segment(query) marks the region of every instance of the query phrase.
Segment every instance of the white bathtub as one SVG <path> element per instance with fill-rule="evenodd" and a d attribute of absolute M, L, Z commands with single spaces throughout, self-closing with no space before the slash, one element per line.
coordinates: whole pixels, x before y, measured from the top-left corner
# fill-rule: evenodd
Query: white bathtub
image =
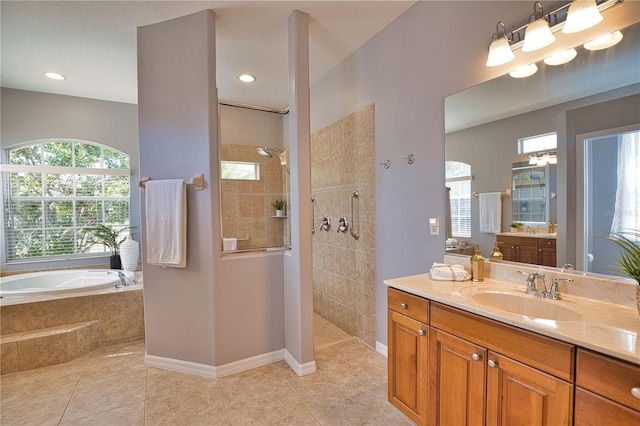
<path fill-rule="evenodd" d="M 90 270 L 75 270 L 49 271 L 21 274 L 0 278 L 0 296 L 22 296 L 55 294 L 67 292 L 75 292 L 90 291 L 105 288 L 112 287 L 117 283 L 119 283 L 118 272 L 123 272 L 127 281 L 132 284 L 135 278 L 134 272 L 110 270 L 88 269 Z"/>

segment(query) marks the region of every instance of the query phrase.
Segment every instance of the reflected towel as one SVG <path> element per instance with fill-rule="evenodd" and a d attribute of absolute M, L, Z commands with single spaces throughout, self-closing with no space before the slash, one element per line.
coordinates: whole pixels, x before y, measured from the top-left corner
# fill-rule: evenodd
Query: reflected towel
<path fill-rule="evenodd" d="M 184 268 L 186 264 L 186 244 L 187 218 L 186 183 L 180 179 L 173 180 L 153 180 L 146 182 L 145 188 L 146 196 L 146 249 L 147 263 L 157 265 Z"/>
<path fill-rule="evenodd" d="M 479 194 L 479 211 L 480 233 L 499 233 L 501 230 L 501 209 L 502 201 L 500 192 L 494 192 L 492 193 L 483 193 Z"/>
<path fill-rule="evenodd" d="M 466 270 L 464 266 L 457 264 L 453 264 L 434 263 L 432 266 L 430 271 L 432 280 L 449 281 L 468 281 L 471 277 L 470 273 Z"/>
<path fill-rule="evenodd" d="M 233 251 L 237 250 L 237 238 L 223 238 L 223 251 Z"/>

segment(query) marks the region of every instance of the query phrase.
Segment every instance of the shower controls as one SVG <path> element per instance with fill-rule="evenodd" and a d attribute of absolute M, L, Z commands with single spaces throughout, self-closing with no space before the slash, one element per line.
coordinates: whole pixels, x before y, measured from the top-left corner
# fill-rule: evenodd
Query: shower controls
<path fill-rule="evenodd" d="M 338 232 L 346 233 L 348 229 L 348 222 L 347 218 L 343 216 L 339 220 L 337 231 Z"/>
<path fill-rule="evenodd" d="M 331 224 L 330 220 L 328 216 L 324 216 L 320 224 L 319 229 L 323 231 L 329 231 Z"/>

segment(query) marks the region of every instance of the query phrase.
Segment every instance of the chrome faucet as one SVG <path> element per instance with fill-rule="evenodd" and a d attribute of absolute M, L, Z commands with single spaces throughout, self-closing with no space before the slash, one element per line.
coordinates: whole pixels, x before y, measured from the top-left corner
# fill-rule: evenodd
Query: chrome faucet
<path fill-rule="evenodd" d="M 550 292 L 545 295 L 546 298 L 549 298 L 554 300 L 558 300 L 562 299 L 561 292 L 560 294 L 558 282 L 561 281 L 568 282 L 572 282 L 575 280 L 568 278 L 560 278 L 554 277 L 552 281 Z"/>
<path fill-rule="evenodd" d="M 125 275 L 122 271 L 114 270 L 110 270 L 106 272 L 109 273 L 117 274 L 120 281 L 119 283 L 117 282 L 115 283 L 115 287 L 118 288 L 129 285 Z"/>
<path fill-rule="evenodd" d="M 544 275 L 537 272 L 533 272 L 528 274 L 526 282 L 527 282 L 527 287 L 524 293 L 534 295 L 538 297 L 540 292 L 536 283 L 536 280 L 542 279 L 543 284 L 546 292 L 546 284 L 544 280 Z M 526 274 L 525 272 L 517 271 L 525 276 Z"/>

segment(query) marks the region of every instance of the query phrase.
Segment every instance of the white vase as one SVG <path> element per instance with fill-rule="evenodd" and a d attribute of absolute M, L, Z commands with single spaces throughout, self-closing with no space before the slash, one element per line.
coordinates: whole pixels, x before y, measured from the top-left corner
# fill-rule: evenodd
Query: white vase
<path fill-rule="evenodd" d="M 120 245 L 119 249 L 122 267 L 123 270 L 128 271 L 135 272 L 137 267 L 139 254 L 139 243 L 137 242 L 129 235 Z"/>

